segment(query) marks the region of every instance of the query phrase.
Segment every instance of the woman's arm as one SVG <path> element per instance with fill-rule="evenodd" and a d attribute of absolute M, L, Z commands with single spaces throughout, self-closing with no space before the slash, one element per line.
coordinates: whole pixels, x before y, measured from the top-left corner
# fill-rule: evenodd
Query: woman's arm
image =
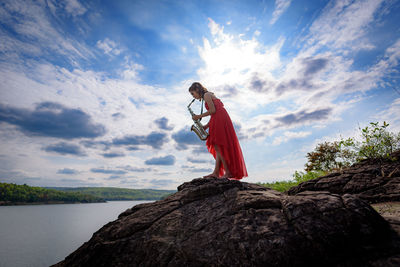
<path fill-rule="evenodd" d="M 212 100 L 211 94 L 209 93 L 205 93 L 204 95 L 204 99 L 206 102 L 209 108 L 209 110 L 207 112 L 200 114 L 200 117 L 204 117 L 215 113 L 216 111 L 214 104 Z"/>
<path fill-rule="evenodd" d="M 214 114 L 216 111 L 214 104 L 211 97 L 210 93 L 205 93 L 204 95 L 204 99 L 206 102 L 209 108 L 210 109 L 206 112 L 199 115 L 193 115 L 192 118 L 193 120 L 197 120 L 203 117 Z"/>

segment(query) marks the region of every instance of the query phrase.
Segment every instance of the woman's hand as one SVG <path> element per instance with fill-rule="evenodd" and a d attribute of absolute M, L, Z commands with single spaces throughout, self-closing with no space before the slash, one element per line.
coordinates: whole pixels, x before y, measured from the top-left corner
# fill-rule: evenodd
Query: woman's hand
<path fill-rule="evenodd" d="M 201 118 L 201 116 L 199 115 L 193 115 L 192 118 L 193 120 L 197 120 Z"/>

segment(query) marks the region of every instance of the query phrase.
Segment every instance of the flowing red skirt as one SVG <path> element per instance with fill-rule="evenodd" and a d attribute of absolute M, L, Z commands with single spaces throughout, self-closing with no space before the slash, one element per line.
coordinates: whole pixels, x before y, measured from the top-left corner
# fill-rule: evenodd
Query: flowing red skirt
<path fill-rule="evenodd" d="M 217 145 L 218 149 L 225 161 L 229 170 L 232 175 L 232 179 L 239 180 L 248 175 L 241 148 L 230 117 L 220 99 L 212 99 L 213 102 L 216 109 L 216 113 L 212 114 L 209 123 L 209 135 L 206 141 L 206 145 L 208 150 L 216 160 L 217 154 L 214 145 Z M 224 166 L 221 161 L 219 172 L 219 177 L 225 174 Z M 204 104 L 207 110 L 209 109 L 207 103 Z"/>

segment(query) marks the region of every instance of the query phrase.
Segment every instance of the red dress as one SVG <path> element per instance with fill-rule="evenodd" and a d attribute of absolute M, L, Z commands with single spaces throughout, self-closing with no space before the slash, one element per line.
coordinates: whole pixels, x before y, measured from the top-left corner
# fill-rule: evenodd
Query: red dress
<path fill-rule="evenodd" d="M 239 142 L 229 115 L 224 107 L 224 105 L 220 99 L 212 99 L 216 110 L 215 114 L 212 114 L 209 122 L 209 135 L 206 141 L 206 145 L 208 150 L 216 160 L 217 153 L 213 145 L 217 145 L 221 154 L 225 161 L 232 175 L 232 179 L 239 180 L 246 176 L 248 176 L 244 160 Z M 223 175 L 225 170 L 222 162 L 220 163 L 219 176 Z M 206 110 L 209 110 L 207 103 L 205 103 Z"/>

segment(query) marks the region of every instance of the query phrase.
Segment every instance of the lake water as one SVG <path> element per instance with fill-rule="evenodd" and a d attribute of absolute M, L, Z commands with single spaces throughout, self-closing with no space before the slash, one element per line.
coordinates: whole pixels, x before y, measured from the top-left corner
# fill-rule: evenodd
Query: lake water
<path fill-rule="evenodd" d="M 71 204 L 25 205 L 21 206 L 0 206 L 0 267 L 38 267 L 49 266 L 62 260 L 78 248 L 92 237 L 93 233 L 109 222 L 117 219 L 119 214 L 132 207 L 140 203 L 153 202 L 154 201 L 109 201 L 105 203 Z"/>

